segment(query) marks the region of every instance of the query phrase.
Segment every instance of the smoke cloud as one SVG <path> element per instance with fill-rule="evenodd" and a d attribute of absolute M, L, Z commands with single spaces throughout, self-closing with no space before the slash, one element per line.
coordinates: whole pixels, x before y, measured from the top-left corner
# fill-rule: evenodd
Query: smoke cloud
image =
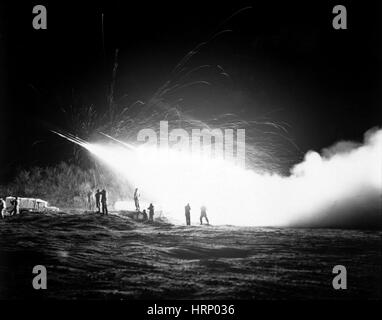
<path fill-rule="evenodd" d="M 341 141 L 322 151 L 321 155 L 312 151 L 307 153 L 303 162 L 295 166 L 291 171 L 291 176 L 286 178 L 291 187 L 300 191 L 301 201 L 301 208 L 296 208 L 300 213 L 289 223 L 300 225 L 330 227 L 366 227 L 381 228 L 382 213 L 381 209 L 382 191 L 382 129 L 373 128 L 365 133 L 363 144 L 347 141 Z M 308 206 L 312 206 L 311 211 Z"/>
<path fill-rule="evenodd" d="M 139 187 L 142 202 L 152 202 L 174 222 L 184 223 L 184 206 L 190 202 L 193 222 L 198 219 L 201 205 L 206 205 L 209 218 L 213 224 L 224 224 L 248 226 L 298 226 L 321 227 L 370 228 L 381 228 L 382 172 L 382 129 L 375 128 L 365 132 L 363 144 L 343 140 L 320 152 L 308 151 L 303 161 L 292 168 L 289 175 L 285 176 L 274 173 L 260 173 L 252 170 L 240 168 L 224 160 L 209 159 L 197 160 L 187 154 L 170 150 L 163 154 L 154 147 L 124 147 L 82 142 L 69 137 L 65 138 L 81 145 L 127 179 L 133 187 Z"/>

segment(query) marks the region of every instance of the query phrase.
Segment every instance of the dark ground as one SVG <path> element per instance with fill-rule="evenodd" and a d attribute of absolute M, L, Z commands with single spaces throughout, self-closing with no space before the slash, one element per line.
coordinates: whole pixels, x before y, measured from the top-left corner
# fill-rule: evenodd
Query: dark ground
<path fill-rule="evenodd" d="M 205 227 L 195 226 L 189 227 L 158 223 L 151 225 L 140 223 L 125 217 L 113 215 L 107 217 L 93 214 L 29 214 L 0 221 L 0 299 L 42 298 L 65 299 L 148 299 L 153 298 L 176 299 L 316 299 L 381 298 L 381 231 L 369 231 L 329 229 L 311 229 L 235 227 L 231 226 Z M 39 264 L 46 266 L 48 274 L 48 290 L 32 290 L 32 267 Z M 332 287 L 332 267 L 339 264 L 346 266 L 348 275 L 348 289 L 335 291 Z"/>

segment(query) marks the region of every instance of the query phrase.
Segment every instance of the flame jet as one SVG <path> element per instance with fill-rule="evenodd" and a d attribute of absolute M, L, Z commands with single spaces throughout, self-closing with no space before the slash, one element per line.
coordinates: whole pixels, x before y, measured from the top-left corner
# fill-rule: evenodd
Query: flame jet
<path fill-rule="evenodd" d="M 127 179 L 132 186 L 139 186 L 140 191 L 151 201 L 162 207 L 167 216 L 174 222 L 183 221 L 185 204 L 190 203 L 192 209 L 191 214 L 198 216 L 202 205 L 207 207 L 209 217 L 213 224 L 226 224 L 248 226 L 286 226 L 300 223 L 329 226 L 334 221 L 338 225 L 357 216 L 365 221 L 369 219 L 369 212 L 380 213 L 372 216 L 380 220 L 374 222 L 380 225 L 381 215 L 382 179 L 381 165 L 382 143 L 382 130 L 373 129 L 366 133 L 364 143 L 355 145 L 344 150 L 342 141 L 327 149 L 329 153 L 321 155 L 317 152 L 309 151 L 302 162 L 292 168 L 289 175 L 285 176 L 274 173 L 260 173 L 253 170 L 241 168 L 221 159 L 197 157 L 186 152 L 182 151 L 152 147 L 145 145 L 135 146 L 112 138 L 118 145 L 111 145 L 87 142 L 70 134 L 55 133 L 64 138 L 85 148 L 119 174 Z"/>

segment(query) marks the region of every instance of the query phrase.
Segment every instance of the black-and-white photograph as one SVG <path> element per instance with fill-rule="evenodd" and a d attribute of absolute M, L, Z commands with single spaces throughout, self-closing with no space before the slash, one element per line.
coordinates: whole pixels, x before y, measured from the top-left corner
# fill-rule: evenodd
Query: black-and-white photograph
<path fill-rule="evenodd" d="M 382 296 L 382 90 L 382 4 L 370 1 L 282 1 L 218 1 L 136 2 L 110 0 L 103 3 L 58 1 L 0 2 L 0 300 L 156 300 L 142 312 L 148 316 L 163 315 L 181 318 L 187 314 L 235 315 L 240 300 L 381 300 Z M 194 306 L 187 309 L 157 302 L 164 300 L 233 301 L 229 304 Z"/>

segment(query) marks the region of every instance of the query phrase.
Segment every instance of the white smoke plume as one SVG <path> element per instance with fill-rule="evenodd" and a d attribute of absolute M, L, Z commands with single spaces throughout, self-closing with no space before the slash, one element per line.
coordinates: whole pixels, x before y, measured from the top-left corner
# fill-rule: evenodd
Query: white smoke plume
<path fill-rule="evenodd" d="M 301 197 L 300 208 L 298 203 L 296 210 L 300 213 L 290 222 L 304 225 L 317 226 L 381 227 L 382 211 L 381 203 L 382 197 L 382 130 L 375 128 L 365 132 L 363 144 L 347 141 L 343 141 L 323 150 L 321 155 L 315 152 L 307 152 L 304 161 L 293 168 L 290 177 L 286 178 L 292 189 L 298 190 L 299 194 L 295 200 Z"/>
<path fill-rule="evenodd" d="M 289 175 L 285 176 L 274 173 L 259 173 L 252 170 L 240 168 L 225 161 L 208 160 L 200 162 L 183 153 L 171 152 L 170 159 L 154 149 L 137 147 L 125 148 L 118 146 L 81 142 L 68 138 L 73 142 L 80 144 L 117 172 L 126 178 L 131 186 L 138 187 L 142 195 L 142 202 L 154 202 L 157 209 L 161 209 L 173 222 L 184 223 L 184 206 L 190 202 L 194 224 L 198 218 L 200 206 L 206 205 L 210 221 L 214 224 L 224 224 L 248 226 L 285 226 L 381 228 L 382 172 L 382 130 L 375 128 L 366 132 L 363 143 L 345 141 L 339 142 L 321 152 L 309 151 L 302 162 L 292 168 Z"/>
<path fill-rule="evenodd" d="M 226 224 L 252 226 L 283 226 L 356 227 L 381 227 L 382 167 L 382 130 L 372 129 L 366 132 L 363 144 L 347 141 L 339 142 L 329 148 L 324 149 L 321 153 L 309 151 L 302 162 L 292 168 L 289 176 L 282 176 L 278 174 L 268 174 L 222 166 L 215 162 L 202 168 L 193 168 L 190 163 L 179 157 L 168 166 L 162 164 L 158 166 L 156 157 L 152 157 L 153 161 L 145 159 L 141 174 L 134 180 L 143 190 L 152 195 L 168 209 L 169 215 L 175 218 L 182 218 L 184 204 L 188 202 L 193 203 L 194 216 L 198 217 L 200 205 L 206 204 L 209 209 L 210 220 L 215 224 Z"/>

